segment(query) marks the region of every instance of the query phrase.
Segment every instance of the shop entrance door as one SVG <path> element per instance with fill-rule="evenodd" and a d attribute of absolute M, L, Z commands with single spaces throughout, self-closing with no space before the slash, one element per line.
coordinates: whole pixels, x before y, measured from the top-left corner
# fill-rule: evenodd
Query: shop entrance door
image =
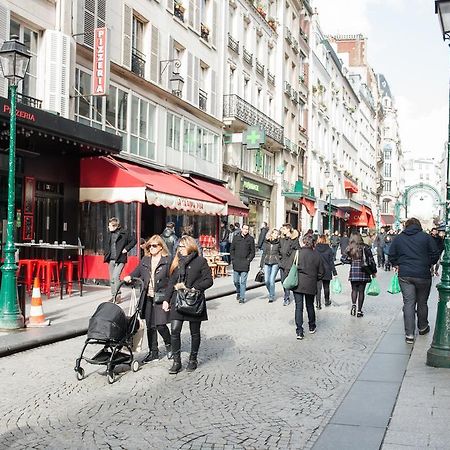
<path fill-rule="evenodd" d="M 55 196 L 40 196 L 36 195 L 35 224 L 35 238 L 36 242 L 42 241 L 45 242 L 52 243 L 56 241 L 60 241 L 61 230 L 60 221 L 62 198 Z"/>

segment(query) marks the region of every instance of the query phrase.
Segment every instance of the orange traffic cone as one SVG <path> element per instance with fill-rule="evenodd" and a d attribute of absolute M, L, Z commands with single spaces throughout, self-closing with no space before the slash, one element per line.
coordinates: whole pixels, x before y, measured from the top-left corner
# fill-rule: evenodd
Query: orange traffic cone
<path fill-rule="evenodd" d="M 40 286 L 40 281 L 37 276 L 34 280 L 34 284 L 32 292 L 31 306 L 29 319 L 26 326 L 29 327 L 44 327 L 50 325 L 50 321 L 46 319 L 43 310 L 41 297 Z"/>

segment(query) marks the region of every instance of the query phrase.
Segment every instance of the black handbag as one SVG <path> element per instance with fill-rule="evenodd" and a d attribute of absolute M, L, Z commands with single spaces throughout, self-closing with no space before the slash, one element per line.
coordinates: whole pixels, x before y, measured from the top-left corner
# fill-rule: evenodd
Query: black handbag
<path fill-rule="evenodd" d="M 367 253 L 370 251 L 365 247 L 363 247 L 362 252 L 362 259 L 361 270 L 366 273 L 366 274 L 371 275 L 375 274 L 377 271 L 376 264 L 374 259 L 372 253 Z"/>
<path fill-rule="evenodd" d="M 265 281 L 264 272 L 261 268 L 256 275 L 255 278 L 255 282 L 264 283 Z"/>
<path fill-rule="evenodd" d="M 205 298 L 202 292 L 194 289 L 185 288 L 187 289 L 180 289 L 176 291 L 176 296 L 175 307 L 177 312 L 181 314 L 193 316 L 201 316 L 205 308 Z"/>
<path fill-rule="evenodd" d="M 164 302 L 165 298 L 165 293 L 163 292 L 155 292 L 154 295 L 153 299 L 153 303 L 157 305 L 161 305 Z"/>

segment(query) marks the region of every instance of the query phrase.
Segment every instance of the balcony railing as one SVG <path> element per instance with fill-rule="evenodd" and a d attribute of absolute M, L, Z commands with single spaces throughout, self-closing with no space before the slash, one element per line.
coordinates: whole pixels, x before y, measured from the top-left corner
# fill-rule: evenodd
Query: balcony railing
<path fill-rule="evenodd" d="M 308 37 L 306 33 L 300 28 L 300 35 L 307 43 L 308 41 Z"/>
<path fill-rule="evenodd" d="M 258 59 L 256 59 L 256 72 L 262 76 L 264 77 L 265 71 L 265 66 L 258 61 Z"/>
<path fill-rule="evenodd" d="M 290 44 L 292 44 L 292 34 L 289 28 L 287 27 L 285 27 L 285 37 L 286 41 Z"/>
<path fill-rule="evenodd" d="M 284 138 L 284 144 L 285 148 L 293 153 L 298 154 L 298 145 L 293 142 L 287 138 Z"/>
<path fill-rule="evenodd" d="M 299 96 L 297 91 L 293 89 L 291 91 L 291 100 L 292 100 L 294 104 L 298 104 L 299 100 Z"/>
<path fill-rule="evenodd" d="M 299 44 L 297 40 L 293 37 L 292 40 L 292 46 L 293 50 L 296 54 L 299 53 Z"/>
<path fill-rule="evenodd" d="M 270 72 L 271 71 L 267 70 L 267 76 L 268 82 L 274 86 L 275 86 L 275 75 L 270 73 Z"/>
<path fill-rule="evenodd" d="M 22 104 L 28 106 L 38 109 L 42 109 L 42 100 L 37 99 L 20 93 L 17 93 L 17 102 Z"/>
<path fill-rule="evenodd" d="M 199 108 L 204 111 L 208 110 L 207 109 L 207 93 L 204 91 L 200 89 L 199 90 Z"/>
<path fill-rule="evenodd" d="M 245 47 L 243 47 L 243 58 L 245 62 L 251 66 L 253 66 L 253 54 L 247 51 Z"/>
<path fill-rule="evenodd" d="M 257 125 L 261 126 L 265 131 L 267 136 L 268 136 L 277 142 L 283 145 L 283 127 L 269 117 L 237 95 L 233 94 L 224 96 L 224 104 L 223 109 L 224 119 L 231 118 L 235 118 L 240 120 L 250 126 Z"/>
<path fill-rule="evenodd" d="M 145 55 L 137 49 L 133 48 L 132 51 L 131 69 L 133 73 L 134 73 L 141 77 L 144 77 L 145 73 Z"/>
<path fill-rule="evenodd" d="M 290 82 L 289 84 L 286 80 L 284 83 L 284 93 L 288 95 L 289 96 L 291 96 L 291 92 L 292 86 L 291 88 Z"/>
<path fill-rule="evenodd" d="M 229 32 L 228 35 L 228 47 L 237 54 L 239 54 L 239 41 L 233 39 Z"/>

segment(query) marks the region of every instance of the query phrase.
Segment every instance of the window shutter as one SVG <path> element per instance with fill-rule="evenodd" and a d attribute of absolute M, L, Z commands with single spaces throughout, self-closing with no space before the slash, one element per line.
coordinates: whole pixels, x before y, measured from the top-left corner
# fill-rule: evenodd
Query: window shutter
<path fill-rule="evenodd" d="M 0 45 L 9 38 L 10 11 L 2 5 L 0 5 Z M 8 97 L 8 83 L 6 79 L 0 73 L 0 97 Z"/>
<path fill-rule="evenodd" d="M 195 8 L 194 25 L 194 29 L 198 32 L 200 32 L 201 16 L 201 11 L 200 9 L 199 0 L 195 0 Z"/>
<path fill-rule="evenodd" d="M 216 76 L 216 72 L 213 70 L 211 70 L 211 93 L 210 110 L 210 114 L 214 116 L 217 116 L 217 106 L 216 81 L 217 83 Z"/>
<path fill-rule="evenodd" d="M 186 97 L 187 101 L 192 102 L 193 102 L 192 96 L 193 82 L 193 55 L 189 52 L 188 51 L 187 58 L 187 80 Z"/>
<path fill-rule="evenodd" d="M 131 48 L 132 26 L 132 10 L 130 6 L 124 4 L 123 16 L 122 39 L 122 65 L 131 70 Z"/>
<path fill-rule="evenodd" d="M 104 27 L 106 22 L 106 0 L 97 0 L 97 27 Z"/>
<path fill-rule="evenodd" d="M 44 33 L 45 62 L 44 91 L 43 108 L 60 113 L 64 117 L 69 118 L 69 104 L 70 84 L 71 37 L 55 30 L 46 30 Z"/>
<path fill-rule="evenodd" d="M 159 32 L 158 28 L 152 25 L 151 32 L 151 54 L 150 79 L 155 83 L 160 83 L 159 76 Z"/>
<path fill-rule="evenodd" d="M 194 57 L 194 66 L 193 87 L 193 104 L 198 105 L 199 101 L 199 67 L 200 69 L 199 58 Z"/>
<path fill-rule="evenodd" d="M 189 0 L 188 20 L 189 27 L 190 26 L 194 28 L 195 7 L 195 0 Z"/>
<path fill-rule="evenodd" d="M 217 4 L 217 0 L 213 0 L 212 11 L 212 23 L 210 29 L 211 27 L 212 39 L 212 44 L 213 46 L 217 46 L 217 37 L 218 33 L 217 28 L 217 8 L 218 10 Z"/>
<path fill-rule="evenodd" d="M 85 0 L 84 5 L 84 27 L 83 31 L 84 33 L 83 40 L 84 44 L 92 48 L 93 46 L 93 32 L 95 28 L 96 20 L 95 22 L 96 10 L 96 0 Z"/>

